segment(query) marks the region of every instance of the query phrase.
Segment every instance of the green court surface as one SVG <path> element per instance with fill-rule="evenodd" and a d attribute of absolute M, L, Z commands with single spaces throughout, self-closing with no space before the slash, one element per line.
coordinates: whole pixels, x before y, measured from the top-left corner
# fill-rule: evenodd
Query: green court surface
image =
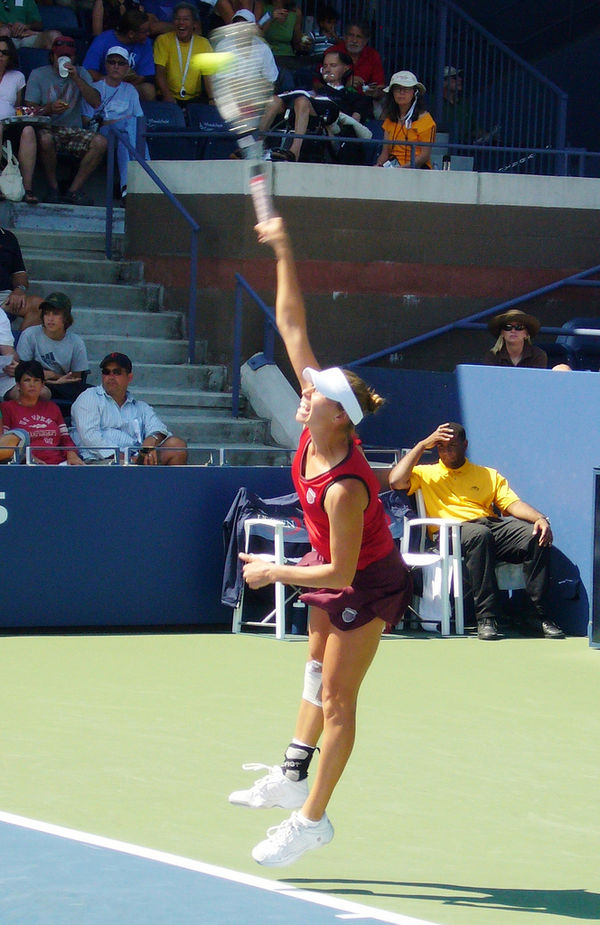
<path fill-rule="evenodd" d="M 250 784 L 260 773 L 241 771 L 242 762 L 277 763 L 291 735 L 302 681 L 305 644 L 250 636 L 186 635 L 4 637 L 1 642 L 0 810 L 180 855 L 443 925 L 503 925 L 600 920 L 600 651 L 589 649 L 585 639 L 481 642 L 473 638 L 385 637 L 360 695 L 357 745 L 329 807 L 337 835 L 329 846 L 282 870 L 262 869 L 251 860 L 250 849 L 286 812 L 244 810 L 227 804 L 228 792 Z"/>

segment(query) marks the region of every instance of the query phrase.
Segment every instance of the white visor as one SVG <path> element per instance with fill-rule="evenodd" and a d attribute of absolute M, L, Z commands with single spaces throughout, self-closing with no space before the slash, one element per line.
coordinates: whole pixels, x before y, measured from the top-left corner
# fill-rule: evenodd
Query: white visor
<path fill-rule="evenodd" d="M 323 396 L 339 403 L 355 426 L 363 419 L 363 411 L 342 370 L 338 367 L 334 367 L 323 370 L 318 370 L 308 367 L 303 370 L 303 378 L 309 381 Z"/>

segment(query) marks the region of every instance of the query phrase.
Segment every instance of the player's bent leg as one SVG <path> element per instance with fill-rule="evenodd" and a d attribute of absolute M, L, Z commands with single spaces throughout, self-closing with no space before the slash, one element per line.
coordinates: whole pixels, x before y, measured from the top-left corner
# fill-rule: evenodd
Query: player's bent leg
<path fill-rule="evenodd" d="M 377 650 L 384 625 L 383 621 L 377 618 L 355 630 L 343 631 L 332 626 L 328 639 L 323 662 L 323 715 L 324 725 L 319 763 L 314 783 L 307 800 L 302 809 L 303 816 L 316 822 L 323 816 L 332 793 L 346 765 L 354 744 L 356 708 L 360 686 Z"/>
<path fill-rule="evenodd" d="M 322 685 L 320 665 L 331 624 L 326 612 L 311 606 L 309 621 L 309 654 L 305 669 L 303 690 L 293 740 L 287 747 L 282 764 L 273 767 L 262 764 L 243 764 L 244 770 L 256 770 L 265 769 L 268 773 L 256 781 L 250 789 L 231 792 L 229 800 L 232 804 L 253 808 L 274 808 L 297 809 L 303 806 L 308 796 L 308 769 L 323 728 L 323 711 L 318 702 Z"/>

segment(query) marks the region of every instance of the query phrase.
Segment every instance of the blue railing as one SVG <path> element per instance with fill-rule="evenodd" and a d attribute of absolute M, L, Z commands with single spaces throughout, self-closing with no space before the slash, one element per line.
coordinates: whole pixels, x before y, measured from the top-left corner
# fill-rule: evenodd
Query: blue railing
<path fill-rule="evenodd" d="M 117 142 L 124 144 L 128 151 L 131 159 L 137 161 L 145 172 L 183 217 L 190 227 L 190 281 L 187 320 L 188 332 L 188 363 L 195 364 L 197 295 L 198 284 L 197 277 L 200 226 L 168 188 L 131 143 L 126 133 L 111 125 L 108 134 L 106 200 L 105 252 L 107 259 L 113 260 L 112 236 L 113 218 L 113 197 L 115 150 Z"/>
<path fill-rule="evenodd" d="M 488 328 L 481 320 L 520 306 L 536 298 L 547 295 L 565 287 L 600 287 L 600 281 L 588 278 L 600 273 L 600 265 L 593 267 L 473 314 L 441 326 L 374 353 L 343 364 L 347 368 L 367 365 L 393 354 L 459 329 L 483 330 Z M 234 336 L 232 379 L 232 416 L 238 418 L 241 382 L 243 309 L 243 293 L 247 293 L 264 315 L 263 353 L 266 363 L 274 363 L 274 340 L 277 329 L 274 313 L 240 274 L 236 273 Z M 580 336 L 600 338 L 600 329 L 541 326 L 540 333 L 564 336 Z"/>
<path fill-rule="evenodd" d="M 593 267 L 524 294 L 463 318 L 438 327 L 422 334 L 415 336 L 383 350 L 362 357 L 345 364 L 349 367 L 363 366 L 430 340 L 455 330 L 464 328 L 483 329 L 485 325 L 476 323 L 482 319 L 490 317 L 520 306 L 527 302 L 539 297 L 544 296 L 568 286 L 600 286 L 600 280 L 589 280 L 591 276 L 600 273 L 600 265 Z M 590 333 L 587 329 L 583 332 L 576 330 L 570 330 L 566 332 L 564 328 L 542 327 L 540 332 L 545 333 L 569 334 Z M 591 336 L 600 336 L 599 330 Z"/>
<path fill-rule="evenodd" d="M 480 136 L 488 137 L 492 146 L 498 143 L 508 148 L 565 149 L 568 95 L 535 68 L 513 52 L 450 0 L 340 0 L 333 5 L 339 10 L 341 27 L 351 19 L 362 18 L 371 24 L 371 43 L 382 56 L 387 77 L 397 70 L 410 69 L 424 83 L 428 91 L 429 108 L 441 131 L 450 131 L 451 143 L 468 144 Z M 447 66 L 458 69 L 463 83 L 462 108 L 454 107 L 454 117 L 451 107 L 444 104 L 444 70 Z M 306 14 L 313 17 L 319 0 L 307 0 L 303 7 Z M 493 170 L 497 167 L 483 165 L 478 169 Z"/>
<path fill-rule="evenodd" d="M 255 291 L 240 274 L 236 273 L 234 320 L 234 340 L 232 366 L 232 417 L 237 418 L 239 414 L 241 379 L 244 293 L 248 294 L 264 315 L 263 336 L 263 353 L 267 363 L 274 363 L 274 345 L 277 329 L 275 315 L 273 309 L 267 306 Z"/>

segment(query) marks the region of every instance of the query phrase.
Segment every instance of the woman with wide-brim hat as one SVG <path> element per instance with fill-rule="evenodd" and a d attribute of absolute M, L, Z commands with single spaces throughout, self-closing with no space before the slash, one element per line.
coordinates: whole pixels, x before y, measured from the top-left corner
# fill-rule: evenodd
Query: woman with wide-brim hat
<path fill-rule="evenodd" d="M 383 118 L 384 144 L 375 166 L 394 166 L 408 168 L 412 167 L 430 169 L 431 144 L 435 141 L 436 125 L 424 102 L 425 87 L 411 71 L 403 70 L 394 74 L 385 90 L 385 96 L 383 106 Z M 420 144 L 407 144 L 407 142 L 419 142 Z"/>
<path fill-rule="evenodd" d="M 484 355 L 482 362 L 486 365 L 527 368 L 548 368 L 548 361 L 547 354 L 539 347 L 532 343 L 532 339 L 539 331 L 541 324 L 536 317 L 516 309 L 512 309 L 492 318 L 488 325 L 491 332 L 497 339 L 493 347 Z"/>

